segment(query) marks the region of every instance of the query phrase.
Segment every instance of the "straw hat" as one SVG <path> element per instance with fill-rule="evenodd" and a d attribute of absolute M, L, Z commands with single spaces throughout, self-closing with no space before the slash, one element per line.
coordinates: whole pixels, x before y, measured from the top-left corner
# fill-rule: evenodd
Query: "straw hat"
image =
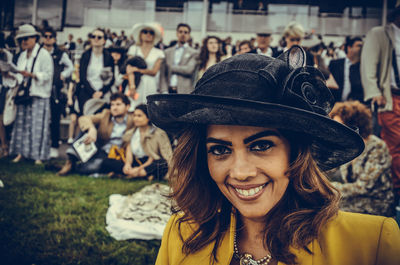
<path fill-rule="evenodd" d="M 132 28 L 132 35 L 133 35 L 136 42 L 139 42 L 140 40 L 140 32 L 144 29 L 150 28 L 151 29 L 155 32 L 154 39 L 154 44 L 158 43 L 161 39 L 162 37 L 161 32 L 158 25 L 155 23 L 136 23 Z"/>
<path fill-rule="evenodd" d="M 40 36 L 40 33 L 36 31 L 35 27 L 29 24 L 24 24 L 20 26 L 19 27 L 15 38 L 18 39 L 25 37 L 36 36 Z"/>
<path fill-rule="evenodd" d="M 364 150 L 364 142 L 358 133 L 354 130 L 331 119 L 328 114 L 334 103 L 333 97 L 326 85 L 322 73 L 314 67 L 305 66 L 305 52 L 298 46 L 294 46 L 277 59 L 255 54 L 243 54 L 229 58 L 209 68 L 198 82 L 194 91 L 190 94 L 151 95 L 147 97 L 150 120 L 157 126 L 167 131 L 178 132 L 189 125 L 208 125 L 213 124 L 270 127 L 299 133 L 299 141 L 303 141 L 302 136 L 310 140 L 313 156 L 320 168 L 325 170 L 334 168 L 350 161 L 359 155 Z"/>

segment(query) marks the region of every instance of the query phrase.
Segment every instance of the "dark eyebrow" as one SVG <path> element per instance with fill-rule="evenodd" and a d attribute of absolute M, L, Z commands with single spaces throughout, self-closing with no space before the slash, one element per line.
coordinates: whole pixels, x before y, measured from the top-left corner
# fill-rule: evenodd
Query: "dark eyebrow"
<path fill-rule="evenodd" d="M 267 136 L 274 136 L 281 137 L 281 136 L 278 132 L 270 130 L 265 130 L 267 131 L 262 131 L 246 138 L 243 140 L 244 144 L 247 144 L 259 138 Z"/>
<path fill-rule="evenodd" d="M 225 145 L 232 146 L 232 143 L 231 142 L 218 139 L 210 137 L 211 138 L 207 138 L 206 140 L 206 144 L 209 143 L 215 143 Z"/>

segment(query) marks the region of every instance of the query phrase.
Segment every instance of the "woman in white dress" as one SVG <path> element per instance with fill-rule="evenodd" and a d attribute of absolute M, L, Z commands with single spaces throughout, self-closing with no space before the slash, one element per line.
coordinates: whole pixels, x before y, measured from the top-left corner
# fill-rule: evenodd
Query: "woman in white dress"
<path fill-rule="evenodd" d="M 133 25 L 133 34 L 137 43 L 129 48 L 128 52 L 128 56 L 139 56 L 144 59 L 147 65 L 147 69 L 141 69 L 134 67 L 128 65 L 126 69 L 127 74 L 135 72 L 139 72 L 143 75 L 139 85 L 136 89 L 134 82 L 130 82 L 129 89 L 129 95 L 133 102 L 131 102 L 131 109 L 138 105 L 147 102 L 146 97 L 152 94 L 156 94 L 158 90 L 158 75 L 162 61 L 165 57 L 164 52 L 153 46 L 161 40 L 161 33 L 158 27 L 152 23 L 142 23 Z"/>

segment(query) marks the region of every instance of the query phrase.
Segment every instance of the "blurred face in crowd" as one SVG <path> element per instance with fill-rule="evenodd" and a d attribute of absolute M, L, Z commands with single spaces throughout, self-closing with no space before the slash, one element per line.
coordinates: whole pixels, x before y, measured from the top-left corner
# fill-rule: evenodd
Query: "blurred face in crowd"
<path fill-rule="evenodd" d="M 352 59 L 356 59 L 360 57 L 361 53 L 361 50 L 363 43 L 362 41 L 355 41 L 352 46 L 348 46 L 347 49 L 347 56 Z"/>
<path fill-rule="evenodd" d="M 149 125 L 149 120 L 145 113 L 140 109 L 136 109 L 133 114 L 133 118 L 134 124 L 136 127 L 144 127 Z"/>
<path fill-rule="evenodd" d="M 56 40 L 52 34 L 51 32 L 45 32 L 43 35 L 43 44 L 46 46 L 53 46 L 55 44 Z"/>
<path fill-rule="evenodd" d="M 259 48 L 262 50 L 267 49 L 270 45 L 271 40 L 271 36 L 268 34 L 258 34 L 256 39 L 258 47 Z"/>
<path fill-rule="evenodd" d="M 73 40 L 73 36 L 74 35 L 70 34 L 68 36 L 69 41 L 72 41 Z"/>
<path fill-rule="evenodd" d="M 263 218 L 278 202 L 282 197 L 286 190 L 289 182 L 287 172 L 290 162 L 290 145 L 287 139 L 280 134 L 278 130 L 269 128 L 246 126 L 216 125 L 210 125 L 207 130 L 207 135 L 206 144 L 208 168 L 211 176 L 220 190 L 224 195 L 240 213 L 243 217 L 255 220 L 263 220 Z"/>
<path fill-rule="evenodd" d="M 210 38 L 209 40 L 208 38 L 207 44 L 207 48 L 210 54 L 211 53 L 217 53 L 219 49 L 219 42 L 218 40 L 214 38 Z"/>
<path fill-rule="evenodd" d="M 23 50 L 32 50 L 36 43 L 36 36 L 29 36 L 27 37 L 19 38 L 20 43 L 22 51 Z"/>
<path fill-rule="evenodd" d="M 246 43 L 242 44 L 240 47 L 239 45 L 239 49 L 238 53 L 241 54 L 247 53 L 251 51 L 251 49 L 248 43 Z"/>
<path fill-rule="evenodd" d="M 105 37 L 103 32 L 99 30 L 96 30 L 92 32 L 91 37 L 91 46 L 94 47 L 103 47 L 105 43 Z"/>
<path fill-rule="evenodd" d="M 292 46 L 296 45 L 300 45 L 302 38 L 299 36 L 295 36 L 289 35 L 285 37 L 285 39 L 287 46 L 286 46 L 289 50 Z"/>
<path fill-rule="evenodd" d="M 190 32 L 189 28 L 185 27 L 186 26 L 182 26 L 177 29 L 177 38 L 179 43 L 182 44 L 186 43 L 190 38 Z"/>
<path fill-rule="evenodd" d="M 149 28 L 146 28 L 141 31 L 140 38 L 142 42 L 152 42 L 154 41 L 155 33 L 153 29 Z"/>
<path fill-rule="evenodd" d="M 120 118 L 125 116 L 128 112 L 130 105 L 126 105 L 120 98 L 118 98 L 112 101 L 111 102 L 110 110 L 112 117 L 116 118 Z"/>

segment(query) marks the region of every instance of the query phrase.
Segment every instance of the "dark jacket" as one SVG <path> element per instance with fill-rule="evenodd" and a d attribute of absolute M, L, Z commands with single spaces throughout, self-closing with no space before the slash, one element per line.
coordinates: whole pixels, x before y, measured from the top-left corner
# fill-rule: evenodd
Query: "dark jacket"
<path fill-rule="evenodd" d="M 76 96 L 77 94 L 79 104 L 80 112 L 82 113 L 84 104 L 88 99 L 92 98 L 92 95 L 96 92 L 91 86 L 87 79 L 87 71 L 91 56 L 92 52 L 92 49 L 89 49 L 83 53 L 80 62 L 80 66 L 79 73 L 80 81 L 77 87 Z M 110 53 L 105 49 L 103 51 L 103 63 L 104 67 L 111 67 L 112 71 L 112 74 L 114 74 L 114 62 L 112 57 Z M 110 91 L 112 86 L 114 82 L 114 75 L 112 79 L 108 85 L 103 87 L 100 91 L 104 94 L 103 95 Z"/>
<path fill-rule="evenodd" d="M 338 85 L 339 89 L 335 90 L 331 90 L 336 102 L 342 101 L 342 95 L 344 87 L 345 61 L 345 57 L 340 59 L 332 60 L 329 65 L 329 69 L 335 80 Z M 363 94 L 363 89 L 361 81 L 360 68 L 360 62 L 350 65 L 349 75 L 351 91 L 347 99 L 354 100 L 358 100 L 363 103 L 364 92 Z"/>

